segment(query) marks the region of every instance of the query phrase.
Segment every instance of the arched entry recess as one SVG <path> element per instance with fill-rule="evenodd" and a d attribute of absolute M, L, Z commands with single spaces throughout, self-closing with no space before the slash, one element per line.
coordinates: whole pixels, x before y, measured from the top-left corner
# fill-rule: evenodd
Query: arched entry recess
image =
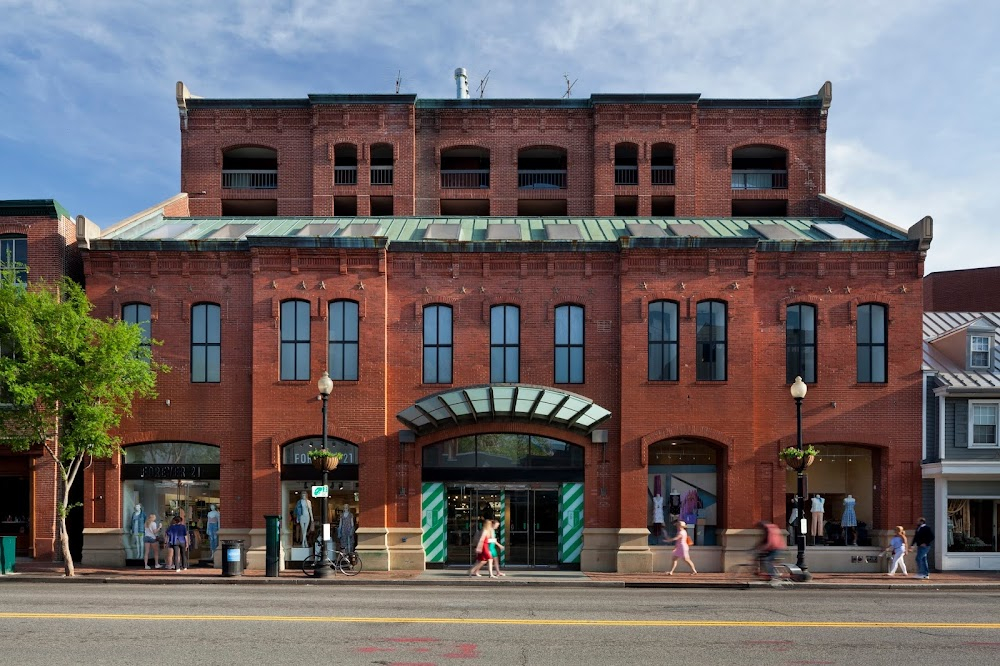
<path fill-rule="evenodd" d="M 547 387 L 509 384 L 467 387 L 427 396 L 396 417 L 419 436 L 442 437 L 451 428 L 473 424 L 483 432 L 434 441 L 422 449 L 422 528 L 426 566 L 467 565 L 474 559 L 475 536 L 484 520 L 500 521 L 500 539 L 507 547 L 500 559 L 507 566 L 579 568 L 583 540 L 584 446 L 566 440 L 578 441 L 610 416 L 610 412 L 583 396 Z M 549 435 L 559 429 L 568 432 L 565 440 Z M 521 422 L 517 432 L 510 432 L 510 422 Z"/>
<path fill-rule="evenodd" d="M 648 448 L 647 487 L 647 524 L 650 531 L 649 545 L 662 545 L 676 534 L 675 522 L 682 519 L 688 526 L 688 533 L 696 546 L 719 546 L 723 520 L 721 509 L 721 464 L 725 452 L 709 441 L 684 437 L 674 437 L 653 443 Z"/>

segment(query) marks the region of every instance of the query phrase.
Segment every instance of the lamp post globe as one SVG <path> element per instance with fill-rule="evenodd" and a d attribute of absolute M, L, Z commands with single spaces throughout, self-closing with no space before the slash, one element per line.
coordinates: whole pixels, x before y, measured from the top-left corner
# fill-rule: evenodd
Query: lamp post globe
<path fill-rule="evenodd" d="M 805 557 L 805 549 L 807 522 L 804 511 L 805 489 L 805 466 L 803 465 L 797 471 L 797 483 L 796 510 L 798 521 L 798 527 L 796 537 L 797 554 L 796 559 L 796 565 L 806 572 Z M 797 447 L 800 452 L 804 451 L 803 445 L 801 409 L 802 402 L 807 393 L 807 386 L 803 381 L 801 376 L 797 376 L 790 388 L 790 392 L 796 404 L 796 439 Z"/>
<path fill-rule="evenodd" d="M 332 570 L 328 565 L 330 561 L 329 543 L 330 535 L 330 526 L 328 522 L 328 493 L 321 498 L 321 532 L 318 538 L 321 540 L 320 561 L 315 572 L 318 577 L 327 577 Z M 328 372 L 325 371 L 316 384 L 322 401 L 322 441 L 321 446 L 324 451 L 328 448 L 327 412 L 328 400 L 333 387 L 333 382 L 329 376 Z M 322 472 L 322 485 L 328 488 L 328 472 L 325 465 Z"/>

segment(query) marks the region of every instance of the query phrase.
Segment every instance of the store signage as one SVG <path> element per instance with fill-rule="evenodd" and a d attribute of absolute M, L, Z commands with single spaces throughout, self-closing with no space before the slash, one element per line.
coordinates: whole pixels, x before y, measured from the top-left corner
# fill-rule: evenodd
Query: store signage
<path fill-rule="evenodd" d="M 220 465 L 216 464 L 127 464 L 122 466 L 122 476 L 126 479 L 168 480 L 187 480 L 220 479 Z"/>
<path fill-rule="evenodd" d="M 312 494 L 312 498 L 320 498 L 329 497 L 329 486 L 324 485 L 311 486 Z"/>
<path fill-rule="evenodd" d="M 311 460 L 308 456 L 308 452 L 315 448 L 320 448 L 322 440 L 317 438 L 312 438 L 305 440 L 300 440 L 287 445 L 282 448 L 282 463 L 286 465 L 311 465 Z M 327 444 L 327 450 L 343 455 L 339 464 L 350 465 L 358 465 L 358 447 L 351 443 L 336 439 L 330 438 Z"/>

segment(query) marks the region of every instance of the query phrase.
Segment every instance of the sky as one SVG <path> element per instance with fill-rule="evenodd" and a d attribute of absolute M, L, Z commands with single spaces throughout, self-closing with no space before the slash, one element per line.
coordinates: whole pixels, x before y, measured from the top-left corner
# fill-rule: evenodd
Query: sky
<path fill-rule="evenodd" d="M 926 273 L 1000 264 L 991 241 L 992 208 L 985 194 L 1000 182 L 1000 131 L 995 120 L 1000 100 L 1000 57 L 993 41 L 1000 22 L 1000 3 L 958 0 L 892 2 L 743 0 L 501 0 L 249 0 L 205 1 L 87 0 L 83 2 L 0 0 L 0 199 L 56 199 L 74 215 L 83 214 L 104 228 L 179 191 L 180 134 L 173 85 L 182 79 L 194 95 L 213 98 L 302 98 L 311 93 L 393 93 L 399 75 L 401 92 L 432 99 L 454 97 L 454 68 L 467 67 L 473 92 L 489 71 L 486 98 L 559 98 L 566 92 L 565 75 L 575 82 L 572 97 L 585 98 L 594 93 L 699 93 L 706 98 L 795 98 L 815 94 L 826 79 L 834 84 L 827 136 L 827 193 L 905 229 L 926 215 L 934 217 L 934 238 L 925 267 Z"/>

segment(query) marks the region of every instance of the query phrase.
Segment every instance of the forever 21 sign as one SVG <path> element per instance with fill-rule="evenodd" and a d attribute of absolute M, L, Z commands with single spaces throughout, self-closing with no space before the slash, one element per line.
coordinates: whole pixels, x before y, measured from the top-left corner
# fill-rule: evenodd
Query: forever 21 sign
<path fill-rule="evenodd" d="M 123 466 L 123 478 L 130 479 L 148 479 L 152 480 L 167 479 L 187 480 L 210 479 L 219 479 L 220 466 L 216 464 L 131 464 Z"/>

